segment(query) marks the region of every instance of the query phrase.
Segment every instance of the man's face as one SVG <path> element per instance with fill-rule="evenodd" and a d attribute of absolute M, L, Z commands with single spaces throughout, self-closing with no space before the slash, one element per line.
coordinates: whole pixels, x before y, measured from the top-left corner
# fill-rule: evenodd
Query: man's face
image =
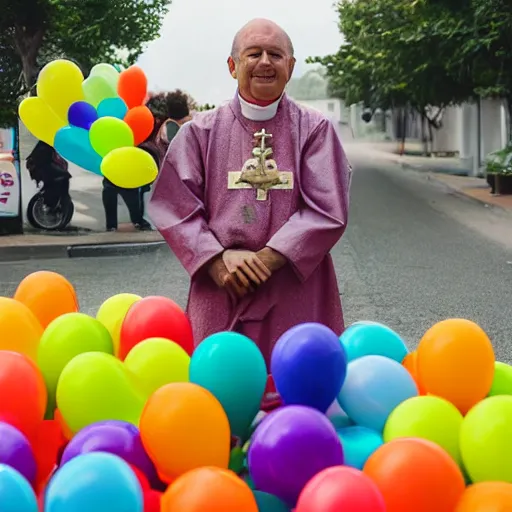
<path fill-rule="evenodd" d="M 257 24 L 246 28 L 239 37 L 239 54 L 235 61 L 231 56 L 228 61 L 230 72 L 238 81 L 240 93 L 246 100 L 269 101 L 279 98 L 284 90 L 287 83 L 291 77 L 295 63 L 295 59 L 290 53 L 289 43 L 284 35 L 278 28 L 271 25 Z"/>

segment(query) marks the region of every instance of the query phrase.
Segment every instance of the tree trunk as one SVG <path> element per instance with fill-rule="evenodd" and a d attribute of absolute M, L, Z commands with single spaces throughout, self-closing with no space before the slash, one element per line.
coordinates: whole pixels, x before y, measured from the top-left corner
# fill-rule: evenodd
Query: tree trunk
<path fill-rule="evenodd" d="M 508 95 L 506 99 L 507 103 L 508 124 L 508 127 L 507 142 L 509 145 L 512 141 L 512 95 Z"/>
<path fill-rule="evenodd" d="M 42 45 L 44 35 L 44 31 L 42 28 L 37 30 L 33 33 L 29 33 L 20 26 L 16 26 L 14 37 L 17 50 L 21 60 L 24 82 L 31 95 L 35 95 L 35 88 L 38 72 L 38 67 L 37 58 Z"/>

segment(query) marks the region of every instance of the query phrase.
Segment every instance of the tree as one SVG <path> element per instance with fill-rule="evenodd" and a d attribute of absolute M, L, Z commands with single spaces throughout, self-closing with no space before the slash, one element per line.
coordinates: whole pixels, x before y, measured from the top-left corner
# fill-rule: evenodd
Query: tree
<path fill-rule="evenodd" d="M 323 68 L 318 68 L 316 69 L 311 69 L 299 78 L 292 78 L 287 86 L 287 93 L 293 98 L 297 100 L 308 100 L 329 99 L 328 82 Z"/>
<path fill-rule="evenodd" d="M 133 64 L 144 48 L 146 43 L 157 38 L 164 17 L 172 0 L 0 0 L 0 105 L 0 125 L 11 125 L 19 97 L 33 90 L 40 69 L 47 63 L 56 58 L 65 58 L 75 61 L 86 75 L 94 64 L 101 62 L 115 62 L 120 60 L 119 51 L 127 55 L 120 63 L 127 65 Z"/>

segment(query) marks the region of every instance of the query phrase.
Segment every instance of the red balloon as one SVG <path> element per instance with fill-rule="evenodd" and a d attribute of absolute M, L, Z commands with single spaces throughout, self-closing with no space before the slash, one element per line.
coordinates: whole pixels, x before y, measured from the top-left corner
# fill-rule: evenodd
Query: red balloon
<path fill-rule="evenodd" d="M 377 486 L 368 476 L 356 469 L 344 466 L 335 466 L 320 472 L 307 483 L 299 497 L 295 512 L 337 512 L 341 511 L 360 512 L 387 512 L 384 499 Z"/>
<path fill-rule="evenodd" d="M 130 126 L 134 135 L 134 144 L 137 146 L 146 140 L 152 133 L 154 126 L 154 117 L 148 107 L 144 106 L 138 106 L 128 111 L 123 121 Z"/>
<path fill-rule="evenodd" d="M 139 481 L 139 483 L 143 492 L 147 491 L 152 489 L 151 488 L 148 479 L 144 473 L 139 469 L 135 466 L 131 464 L 129 464 L 132 470 L 136 476 Z"/>
<path fill-rule="evenodd" d="M 118 86 L 118 94 L 125 102 L 129 109 L 142 105 L 147 95 L 147 78 L 142 69 L 136 66 L 132 66 L 121 73 L 119 77 Z"/>
<path fill-rule="evenodd" d="M 150 338 L 163 338 L 168 339 L 178 344 L 191 356 L 194 347 L 192 330 L 190 322 L 184 311 L 173 301 L 169 298 L 157 296 L 149 296 L 132 305 L 125 317 L 121 328 L 119 358 L 124 360 L 132 348 L 140 342 Z"/>
<path fill-rule="evenodd" d="M 144 491 L 144 512 L 161 512 L 161 507 L 162 493 L 154 490 Z"/>

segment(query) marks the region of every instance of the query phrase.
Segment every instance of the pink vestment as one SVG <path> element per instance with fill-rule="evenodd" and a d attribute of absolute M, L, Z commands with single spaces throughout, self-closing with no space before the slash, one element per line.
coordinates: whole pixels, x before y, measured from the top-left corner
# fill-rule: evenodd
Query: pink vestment
<path fill-rule="evenodd" d="M 191 277 L 191 283 L 187 311 L 192 324 L 196 346 L 206 337 L 218 331 L 235 330 L 248 336 L 258 344 L 268 363 L 272 348 L 279 337 L 289 328 L 302 322 L 318 322 L 326 325 L 340 335 L 344 327 L 341 303 L 334 267 L 329 251 L 338 241 L 346 228 L 349 199 L 350 168 L 333 124 L 319 113 L 300 106 L 284 95 L 273 120 L 259 122 L 251 121 L 242 116 L 238 98 L 215 110 L 200 114 L 183 126 L 172 142 L 154 187 L 149 209 L 152 220 Z M 226 249 L 245 249 L 257 251 L 267 246 L 286 256 L 288 263 L 278 271 L 259 289 L 236 304 L 232 302 L 226 291 L 217 287 L 206 271 L 206 264 Z M 228 189 L 228 172 L 241 170 L 245 161 L 251 157 L 254 134 L 263 129 L 272 135 L 273 157 L 280 171 L 293 171 L 295 184 L 292 190 L 270 189 L 267 200 L 257 201 L 255 189 Z"/>

